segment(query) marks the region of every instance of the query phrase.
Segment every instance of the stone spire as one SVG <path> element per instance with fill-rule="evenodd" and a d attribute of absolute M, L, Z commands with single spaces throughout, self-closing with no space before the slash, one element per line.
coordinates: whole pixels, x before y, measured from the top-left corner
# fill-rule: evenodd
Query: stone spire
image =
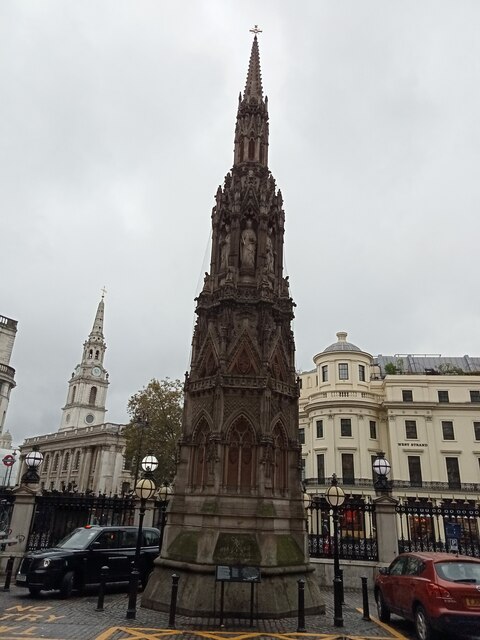
<path fill-rule="evenodd" d="M 190 371 L 186 374 L 182 434 L 179 443 L 177 474 L 160 556 L 142 598 L 142 606 L 163 609 L 168 608 L 172 571 L 180 576 L 180 588 L 177 612 L 189 615 L 210 616 L 215 609 L 215 570 L 218 565 L 260 567 L 263 587 L 258 591 L 258 609 L 264 617 L 290 616 L 297 606 L 297 578 L 306 580 L 306 610 L 313 613 L 322 610 L 321 597 L 308 558 L 300 472 L 301 447 L 298 441 L 298 387 L 294 358 L 295 347 L 291 324 L 294 304 L 289 293 L 288 280 L 283 274 L 284 215 L 283 200 L 267 167 L 268 117 L 266 101 L 262 92 L 256 27 L 244 97 L 240 96 L 235 133 L 235 157 L 233 167 L 217 191 L 212 216 L 212 248 L 210 272 L 196 301 L 197 322 L 194 330 Z M 232 615 L 249 615 L 249 593 L 227 590 L 225 609 Z"/>
<path fill-rule="evenodd" d="M 252 47 L 244 94 L 239 94 L 239 101 L 235 134 L 234 165 L 238 165 L 242 163 L 260 163 L 263 167 L 268 167 L 268 136 L 269 132 L 268 121 L 268 97 L 263 98 L 263 92 L 260 65 L 260 60 L 257 36 L 255 35 Z"/>
<path fill-rule="evenodd" d="M 106 411 L 105 405 L 108 386 L 108 374 L 103 366 L 106 347 L 103 331 L 104 315 L 104 292 L 97 308 L 91 332 L 83 345 L 82 361 L 77 365 L 68 383 L 67 401 L 62 410 L 60 430 L 104 423 Z"/>
<path fill-rule="evenodd" d="M 255 35 L 253 40 L 245 89 L 244 94 L 244 99 L 250 102 L 254 99 L 256 103 L 261 103 L 263 96 L 263 92 L 261 76 L 260 60 L 257 36 Z"/>

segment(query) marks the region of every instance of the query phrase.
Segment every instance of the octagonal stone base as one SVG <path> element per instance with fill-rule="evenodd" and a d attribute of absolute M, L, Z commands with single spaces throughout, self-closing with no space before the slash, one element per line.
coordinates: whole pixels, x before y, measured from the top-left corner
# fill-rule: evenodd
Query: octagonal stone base
<path fill-rule="evenodd" d="M 177 614 L 193 617 L 219 617 L 220 605 L 221 583 L 215 581 L 215 567 L 173 562 L 158 558 L 155 562 L 155 567 L 142 597 L 141 606 L 160 611 L 168 611 L 170 606 L 173 573 L 179 576 L 177 604 Z M 305 614 L 325 613 L 325 607 L 314 571 L 310 564 L 292 567 L 261 568 L 261 582 L 254 586 L 254 618 L 270 618 L 293 617 L 298 614 L 298 579 L 305 580 Z M 251 584 L 233 582 L 224 584 L 224 617 L 250 618 Z"/>

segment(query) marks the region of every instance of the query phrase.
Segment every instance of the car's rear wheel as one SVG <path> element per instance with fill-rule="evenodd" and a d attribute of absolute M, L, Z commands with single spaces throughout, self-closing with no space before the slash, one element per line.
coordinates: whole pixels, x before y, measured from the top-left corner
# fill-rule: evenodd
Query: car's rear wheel
<path fill-rule="evenodd" d="M 418 640 L 433 640 L 437 636 L 431 626 L 424 608 L 420 605 L 418 605 L 415 610 L 414 619 L 415 629 Z"/>
<path fill-rule="evenodd" d="M 391 613 L 385 602 L 384 598 L 381 591 L 378 591 L 376 599 L 378 616 L 381 621 L 387 623 L 390 621 Z"/>
<path fill-rule="evenodd" d="M 63 598 L 69 598 L 73 590 L 74 584 L 74 572 L 69 570 L 63 577 L 60 586 L 60 596 Z"/>
<path fill-rule="evenodd" d="M 31 596 L 36 597 L 40 594 L 41 590 L 41 588 L 39 587 L 29 586 L 28 589 Z"/>

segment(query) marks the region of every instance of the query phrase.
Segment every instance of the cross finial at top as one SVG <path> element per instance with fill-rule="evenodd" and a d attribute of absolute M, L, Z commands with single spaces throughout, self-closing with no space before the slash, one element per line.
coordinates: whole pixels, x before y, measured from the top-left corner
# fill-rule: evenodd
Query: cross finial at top
<path fill-rule="evenodd" d="M 101 289 L 102 293 L 102 300 L 104 299 L 105 295 L 107 292 L 106 288 L 105 287 L 105 286 Z"/>
<path fill-rule="evenodd" d="M 249 31 L 253 33 L 254 33 L 255 37 L 257 34 L 262 32 L 262 30 L 258 28 L 258 25 L 254 25 L 254 28 L 250 29 Z"/>

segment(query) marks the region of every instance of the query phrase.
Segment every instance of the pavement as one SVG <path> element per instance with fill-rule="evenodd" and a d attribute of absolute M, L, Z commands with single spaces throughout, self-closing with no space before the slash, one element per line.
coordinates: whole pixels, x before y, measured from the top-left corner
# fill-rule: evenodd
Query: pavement
<path fill-rule="evenodd" d="M 168 629 L 168 614 L 142 608 L 140 593 L 135 620 L 126 620 L 128 596 L 125 590 L 109 589 L 105 596 L 103 611 L 96 611 L 99 596 L 94 590 L 83 596 L 74 596 L 67 600 L 58 599 L 58 594 L 45 592 L 33 599 L 25 590 L 12 586 L 9 592 L 0 591 L 0 640 L 30 639 L 71 640 L 160 640 L 260 640 L 273 638 L 281 640 L 312 640 L 316 638 L 333 640 L 360 639 L 386 640 L 412 638 L 412 628 L 404 632 L 379 622 L 375 617 L 373 594 L 369 593 L 371 620 L 363 620 L 362 595 L 360 591 L 346 590 L 343 611 L 344 627 L 335 627 L 333 617 L 333 596 L 331 588 L 322 589 L 327 611 L 325 615 L 305 616 L 305 633 L 298 632 L 298 618 L 255 620 L 251 628 L 248 620 L 224 618 L 224 628 L 220 628 L 218 619 L 191 618 L 176 616 L 175 629 Z"/>

